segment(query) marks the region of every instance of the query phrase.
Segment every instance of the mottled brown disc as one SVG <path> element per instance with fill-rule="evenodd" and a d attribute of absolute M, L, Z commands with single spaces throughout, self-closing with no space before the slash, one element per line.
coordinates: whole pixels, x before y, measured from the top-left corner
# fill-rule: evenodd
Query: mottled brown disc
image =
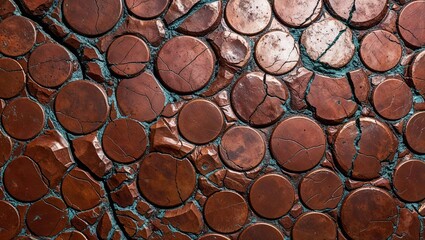
<path fill-rule="evenodd" d="M 354 240 L 367 240 L 386 239 L 393 233 L 397 218 L 397 210 L 396 203 L 388 192 L 378 188 L 372 187 L 366 187 L 355 190 L 348 195 L 343 202 L 340 215 L 342 226 L 350 238 Z"/>
<path fill-rule="evenodd" d="M 63 0 L 63 14 L 66 21 L 72 29 L 84 35 L 93 36 L 102 34 L 113 28 L 121 16 L 123 8 L 121 0 L 101 0 L 103 1 L 95 0 Z"/>
<path fill-rule="evenodd" d="M 420 23 L 425 22 L 425 14 L 423 14 L 425 11 L 425 1 L 421 0 L 413 1 L 409 3 L 400 11 L 398 21 L 398 29 L 401 36 L 404 41 L 408 45 L 412 47 L 417 48 L 425 46 L 425 29 Z"/>
<path fill-rule="evenodd" d="M 421 51 L 423 52 L 418 53 L 412 62 L 409 69 L 409 73 L 413 83 L 417 91 L 424 97 L 425 97 L 425 51 Z"/>
<path fill-rule="evenodd" d="M 323 8 L 323 4 L 322 0 L 313 0 L 315 1 L 307 0 L 274 0 L 274 10 L 278 19 L 288 26 L 293 27 L 305 27 L 309 25 L 313 22 L 320 16 L 322 8 Z"/>
<path fill-rule="evenodd" d="M 331 209 L 336 208 L 341 199 L 344 192 L 343 184 L 341 180 L 336 173 L 327 169 L 317 169 L 306 175 L 304 177 L 301 182 L 299 187 L 300 195 L 301 199 L 305 205 L 311 209 L 316 210 Z"/>
<path fill-rule="evenodd" d="M 218 106 L 211 102 L 207 100 L 200 99 L 196 99 L 191 101 L 184 106 L 181 110 L 178 119 L 178 126 L 179 130 L 183 137 L 192 142 L 198 144 L 204 144 L 216 139 L 221 132 L 223 128 L 224 123 L 224 119 L 223 114 Z"/>
<path fill-rule="evenodd" d="M 198 10 L 192 14 L 181 23 L 177 30 L 183 33 L 190 35 L 197 36 L 201 36 L 206 34 L 210 32 L 217 27 L 220 22 L 222 14 L 222 5 L 221 0 L 217 0 L 217 1 L 205 4 Z"/>
<path fill-rule="evenodd" d="M 287 213 L 292 207 L 294 203 L 295 197 L 295 193 L 294 189 L 292 185 L 288 179 L 280 175 L 276 174 L 268 174 L 262 176 L 255 181 L 252 186 L 250 190 L 249 197 L 250 203 L 255 212 L 261 216 L 267 218 L 271 219 L 275 219 L 281 217 Z"/>
<path fill-rule="evenodd" d="M 165 96 L 163 91 L 157 81 L 151 73 L 144 72 L 135 78 L 121 80 L 118 86 L 116 95 L 119 108 L 124 115 L 142 122 L 151 122 L 161 113 L 165 105 Z"/>
<path fill-rule="evenodd" d="M 425 153 L 425 112 L 420 112 L 416 113 L 408 120 L 405 131 L 405 137 L 409 146 L 415 151 L 419 153 Z"/>
<path fill-rule="evenodd" d="M 38 236 L 43 237 L 50 237 L 55 235 L 62 231 L 66 227 L 68 223 L 68 218 L 67 209 L 65 203 L 61 199 L 54 197 L 50 197 L 48 198 L 42 199 L 30 205 L 26 217 L 26 222 L 28 227 L 31 232 Z"/>
<path fill-rule="evenodd" d="M 79 80 L 67 84 L 67 85 L 60 89 L 55 100 L 55 110 L 58 120 L 64 128 L 73 133 L 78 134 L 87 134 L 101 127 L 105 122 L 109 112 L 109 107 L 106 93 L 103 88 L 96 84 L 85 80 Z"/>
<path fill-rule="evenodd" d="M 400 163 L 396 168 L 393 177 L 393 182 L 395 191 L 399 197 L 406 201 L 413 202 L 417 202 L 423 200 L 425 197 L 425 188 L 423 187 L 425 184 L 425 162 L 418 160 L 408 160 Z"/>
<path fill-rule="evenodd" d="M 118 38 L 112 42 L 108 49 L 107 55 L 107 59 L 109 67 L 111 71 L 120 76 L 126 77 L 136 75 L 138 74 L 145 68 L 146 64 L 150 59 L 150 54 L 149 49 L 146 43 L 141 39 L 135 36 L 131 35 L 125 35 Z"/>
<path fill-rule="evenodd" d="M 51 43 L 47 43 L 40 46 L 35 49 L 31 54 L 29 59 L 28 68 L 30 74 L 33 80 L 34 80 L 41 85 L 47 87 L 55 87 L 59 86 L 69 79 L 72 73 L 73 68 L 73 64 L 71 59 L 66 49 L 58 44 Z"/>
<path fill-rule="evenodd" d="M 315 122 L 307 117 L 299 116 L 295 116 L 286 119 L 279 123 L 272 133 L 270 143 L 271 151 L 274 157 L 282 167 L 290 171 L 294 171 L 299 172 L 309 170 L 319 163 L 323 156 L 326 148 L 326 141 L 324 133 L 320 126 Z"/>
<path fill-rule="evenodd" d="M 14 97 L 18 95 L 22 91 L 25 86 L 26 79 L 26 75 L 21 65 L 15 60 L 11 58 L 0 58 L 0 97 L 5 99 Z"/>
<path fill-rule="evenodd" d="M 24 17 L 20 16 L 11 16 L 0 21 L 0 51 L 1 53 L 9 56 L 16 57 L 24 54 L 30 51 L 34 45 L 36 40 L 36 30 L 34 26 L 30 20 Z"/>
<path fill-rule="evenodd" d="M 280 31 L 272 31 L 263 35 L 257 42 L 255 49 L 255 58 L 259 66 L 266 72 L 270 74 L 279 75 L 286 73 L 292 70 L 297 64 L 300 58 L 299 53 L 299 48 L 298 44 L 294 39 L 288 32 Z"/>
<path fill-rule="evenodd" d="M 204 210 L 204 215 L 206 223 L 214 230 L 221 233 L 229 233 L 234 232 L 242 228 L 245 224 L 247 220 L 248 216 L 248 204 L 242 196 L 237 193 L 230 191 L 221 191 L 215 193 L 208 198 L 205 205 Z"/>
<path fill-rule="evenodd" d="M 367 34 L 362 40 L 360 50 L 360 56 L 365 65 L 369 68 L 375 71 L 382 72 L 388 71 L 397 65 L 401 58 L 402 54 L 402 48 L 398 39 L 395 35 L 387 31 L 383 30 L 376 30 Z"/>
<path fill-rule="evenodd" d="M 215 59 L 212 51 L 206 44 L 197 38 L 186 36 L 179 36 L 173 38 L 164 44 L 158 54 L 156 67 L 160 77 L 165 86 L 178 93 L 192 93 L 206 86 L 212 76 L 214 71 Z"/>
<path fill-rule="evenodd" d="M 310 240 L 314 239 L 327 240 L 333 240 L 337 239 L 337 226 L 334 220 L 326 214 L 318 212 L 309 212 L 300 216 L 294 224 L 292 231 L 292 236 L 294 240 Z"/>
<path fill-rule="evenodd" d="M 148 201 L 161 207 L 172 207 L 181 204 L 190 197 L 195 189 L 196 183 L 196 175 L 195 170 L 190 161 L 186 159 L 180 160 L 165 154 L 155 153 L 151 153 L 142 160 L 138 176 L 138 186 L 140 191 Z"/>
<path fill-rule="evenodd" d="M 239 118 L 253 126 L 267 126 L 276 122 L 283 115 L 284 111 L 282 106 L 285 102 L 289 95 L 287 88 L 278 80 L 274 77 L 260 72 L 251 72 L 241 76 L 234 85 L 231 94 L 231 102 L 232 106 Z"/>
<path fill-rule="evenodd" d="M 87 239 L 83 233 L 73 230 L 75 231 L 65 232 L 64 232 L 58 235 L 56 239 L 55 237 L 55 240 L 87 240 Z"/>
<path fill-rule="evenodd" d="M 375 89 L 373 93 L 373 103 L 374 107 L 379 114 L 383 117 L 390 120 L 396 120 L 401 118 L 407 115 L 412 107 L 413 98 L 412 97 L 412 93 L 409 87 L 403 80 L 395 79 L 388 79 L 378 85 Z"/>
<path fill-rule="evenodd" d="M 198 240 L 229 240 L 231 239 L 227 237 L 219 234 L 211 233 L 212 234 L 207 234 L 200 237 Z"/>
<path fill-rule="evenodd" d="M 21 229 L 21 225 L 20 216 L 16 208 L 8 202 L 0 200 L 0 230 L 1 228 L 0 235 L 0 239 L 6 239 L 4 240 L 14 239 L 15 236 L 19 233 Z"/>
<path fill-rule="evenodd" d="M 35 201 L 39 199 L 44 196 L 48 192 L 49 188 L 49 184 L 46 178 L 42 174 L 38 165 L 33 161 L 29 158 L 25 156 L 20 156 L 12 161 L 7 166 L 4 173 L 4 185 L 9 194 L 16 199 L 23 202 L 28 202 Z"/>
<path fill-rule="evenodd" d="M 44 125 L 44 121 L 45 115 L 42 107 L 37 103 L 28 98 L 21 97 L 13 100 L 7 104 L 2 113 L 2 123 L 5 130 L 10 136 L 16 139 L 21 140 L 27 140 L 32 138 L 36 136 L 43 129 Z"/>
<path fill-rule="evenodd" d="M 150 18 L 154 18 L 158 16 L 163 12 L 164 12 L 170 2 L 170 0 L 125 0 L 126 5 L 130 12 L 141 18 L 149 19 Z"/>
<path fill-rule="evenodd" d="M 245 126 L 237 126 L 231 128 L 225 132 L 221 140 L 220 147 L 220 155 L 225 164 L 231 168 L 235 170 L 244 171 L 250 170 L 254 168 L 260 164 L 265 154 L 266 146 L 263 137 L 255 129 Z"/>
<path fill-rule="evenodd" d="M 103 149 L 108 156 L 113 160 L 122 163 L 129 163 L 134 161 L 141 157 L 145 151 L 147 146 L 147 137 L 144 128 L 141 124 L 134 120 L 128 119 L 118 119 L 109 123 L 106 127 L 104 132 L 102 141 Z"/>
<path fill-rule="evenodd" d="M 279 229 L 272 225 L 267 223 L 256 223 L 249 226 L 243 230 L 240 234 L 238 238 L 238 240 L 260 240 L 258 239 L 265 240 L 284 240 L 284 237 L 282 233 Z"/>
<path fill-rule="evenodd" d="M 9 136 L 5 135 L 1 130 L 0 133 L 0 167 L 2 167 L 10 157 L 12 152 L 12 141 Z"/>
<path fill-rule="evenodd" d="M 229 0 L 226 7 L 225 14 L 226 19 L 229 24 L 229 26 L 239 33 L 249 35 L 254 35 L 260 32 L 265 29 L 268 25 L 271 19 L 272 11 L 270 4 L 267 0 Z"/>

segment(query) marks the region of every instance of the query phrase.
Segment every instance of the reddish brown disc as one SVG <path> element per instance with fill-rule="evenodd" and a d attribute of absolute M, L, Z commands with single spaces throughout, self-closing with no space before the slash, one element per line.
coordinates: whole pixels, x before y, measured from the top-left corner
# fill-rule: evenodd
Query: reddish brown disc
<path fill-rule="evenodd" d="M 270 4 L 267 0 L 229 0 L 226 7 L 225 14 L 226 19 L 230 26 L 237 32 L 248 35 L 254 35 L 260 32 L 265 29 L 268 25 L 271 19 L 272 10 Z"/>
<path fill-rule="evenodd" d="M 258 239 L 265 240 L 284 240 L 284 237 L 282 233 L 279 229 L 272 225 L 267 223 L 256 223 L 249 226 L 243 230 L 240 234 L 238 238 L 238 240 L 260 240 Z"/>
<path fill-rule="evenodd" d="M 0 133 L 0 167 L 2 167 L 10 157 L 12 152 L 12 141 L 9 136 L 5 135 L 1 130 Z"/>
<path fill-rule="evenodd" d="M 423 200 L 425 197 L 425 188 L 422 187 L 425 185 L 425 162 L 418 160 L 409 160 L 401 162 L 396 168 L 393 177 L 393 184 L 396 192 L 399 197 L 406 201 L 413 202 L 417 202 Z"/>
<path fill-rule="evenodd" d="M 221 0 L 217 0 L 217 1 L 205 4 L 198 10 L 192 14 L 182 22 L 178 29 L 180 32 L 191 35 L 195 36 L 199 36 L 204 35 L 210 32 L 217 27 L 220 22 L 222 13 L 222 5 Z"/>
<path fill-rule="evenodd" d="M 9 58 L 0 58 L 0 98 L 5 98 L 3 99 L 11 98 L 16 96 L 24 89 L 26 80 L 26 75 L 22 67 L 16 60 Z"/>
<path fill-rule="evenodd" d="M 419 153 L 425 153 L 425 112 L 420 112 L 416 113 L 408 120 L 405 131 L 405 137 L 409 146 L 415 151 Z"/>
<path fill-rule="evenodd" d="M 425 51 L 421 51 L 423 52 L 418 53 L 412 62 L 412 63 L 409 69 L 410 76 L 415 87 L 418 92 L 424 97 L 425 97 Z"/>
<path fill-rule="evenodd" d="M 314 239 L 329 240 L 333 240 L 337 239 L 337 226 L 334 220 L 326 214 L 318 212 L 309 212 L 300 216 L 295 223 L 292 230 L 292 236 L 294 240 L 309 240 Z"/>
<path fill-rule="evenodd" d="M 2 113 L 2 123 L 5 130 L 10 136 L 19 140 L 26 140 L 30 139 L 34 137 L 40 133 L 44 126 L 44 121 L 45 115 L 42 107 L 37 103 L 28 98 L 21 97 L 13 100 L 7 104 Z"/>
<path fill-rule="evenodd" d="M 104 132 L 102 141 L 103 149 L 108 156 L 113 160 L 117 162 L 124 163 L 129 163 L 134 161 L 141 157 L 145 151 L 147 146 L 147 137 L 144 128 L 141 124 L 134 120 L 128 119 L 118 119 L 109 123 L 106 127 Z"/>
<path fill-rule="evenodd" d="M 309 170 L 319 163 L 323 156 L 326 148 L 326 141 L 324 133 L 320 126 L 317 123 L 310 119 L 302 116 L 295 116 L 286 119 L 279 123 L 271 135 L 270 145 L 272 153 L 274 157 L 282 167 L 290 171 L 299 172 Z"/>
<path fill-rule="evenodd" d="M 9 56 L 16 57 L 24 54 L 30 51 L 34 45 L 36 40 L 36 30 L 34 26 L 30 20 L 24 17 L 20 16 L 11 16 L 0 21 L 0 51 L 1 53 Z"/>
<path fill-rule="evenodd" d="M 4 240 L 14 239 L 15 236 L 20 232 L 21 228 L 21 223 L 20 216 L 17 209 L 12 205 L 9 202 L 0 200 L 0 230 L 1 228 L 0 235 L 0 239 L 6 239 Z"/>
<path fill-rule="evenodd" d="M 140 168 L 138 178 L 138 186 L 140 191 L 148 201 L 161 207 L 172 207 L 181 204 L 190 197 L 195 189 L 196 183 L 196 174 L 194 168 L 188 159 L 180 160 L 170 156 L 158 153 L 152 153 L 143 158 Z"/>
<path fill-rule="evenodd" d="M 372 187 L 366 187 L 355 190 L 348 195 L 343 202 L 340 212 L 340 217 L 342 226 L 349 237 L 354 240 L 365 240 L 386 239 L 393 233 L 397 218 L 397 210 L 396 203 L 388 192 L 378 188 Z"/>
<path fill-rule="evenodd" d="M 75 231 L 65 232 L 64 232 L 58 235 L 56 239 L 55 237 L 55 240 L 87 240 L 87 239 L 83 233 L 73 230 Z"/>
<path fill-rule="evenodd" d="M 398 21 L 398 29 L 401 36 L 404 41 L 408 45 L 412 47 L 417 48 L 425 46 L 425 29 L 417 24 L 425 22 L 425 14 L 423 14 L 425 11 L 425 1 L 421 0 L 413 1 L 409 3 L 400 11 Z"/>
<path fill-rule="evenodd" d="M 103 88 L 91 82 L 84 80 L 79 80 L 67 84 L 67 85 L 60 89 L 55 100 L 55 110 L 58 120 L 64 128 L 73 133 L 78 134 L 87 134 L 101 127 L 105 122 L 109 112 L 109 106 L 107 100 L 107 96 Z"/>
<path fill-rule="evenodd" d="M 141 18 L 147 18 L 145 19 L 154 18 L 158 16 L 163 12 L 164 12 L 170 2 L 170 0 L 125 0 L 126 5 L 130 12 Z"/>
<path fill-rule="evenodd" d="M 227 237 L 219 234 L 211 233 L 212 234 L 207 234 L 200 237 L 198 240 L 229 240 L 231 239 Z"/>
<path fill-rule="evenodd" d="M 295 193 L 294 189 L 292 185 L 288 179 L 280 175 L 276 174 L 268 174 L 262 176 L 255 181 L 252 186 L 250 190 L 249 197 L 250 203 L 255 212 L 261 216 L 267 218 L 271 219 L 275 219 L 281 217 L 287 213 L 292 207 L 294 203 L 295 199 Z"/>
<path fill-rule="evenodd" d="M 322 8 L 323 8 L 323 4 L 322 0 L 309 1 L 303 0 L 274 0 L 274 10 L 276 15 L 280 21 L 287 25 L 291 27 L 304 27 L 309 25 L 313 22 L 320 16 Z"/>
<path fill-rule="evenodd" d="M 181 134 L 185 138 L 191 142 L 199 144 L 204 144 L 216 139 L 221 132 L 223 128 L 224 122 L 224 118 L 222 113 L 219 107 L 213 103 L 209 101 L 201 99 L 197 99 L 189 102 L 182 108 L 178 117 L 178 127 Z"/>
<path fill-rule="evenodd" d="M 374 107 L 379 114 L 383 117 L 390 120 L 396 120 L 401 118 L 407 115 L 412 107 L 413 100 L 412 93 L 409 87 L 403 80 L 395 79 L 388 79 L 378 85 L 375 89 L 373 95 L 373 103 Z"/>
<path fill-rule="evenodd" d="M 242 228 L 247 220 L 248 216 L 248 206 L 246 202 L 242 196 L 237 193 L 230 191 L 221 191 L 215 193 L 208 198 L 205 205 L 204 210 L 204 215 L 206 223 L 214 230 L 221 233 L 229 233 L 234 232 Z"/>

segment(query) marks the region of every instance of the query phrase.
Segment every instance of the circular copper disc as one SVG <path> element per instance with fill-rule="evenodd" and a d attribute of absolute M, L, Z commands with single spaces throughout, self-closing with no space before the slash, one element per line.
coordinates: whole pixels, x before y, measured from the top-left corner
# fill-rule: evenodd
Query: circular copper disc
<path fill-rule="evenodd" d="M 414 59 L 411 65 L 409 70 L 410 76 L 417 91 L 424 97 L 425 97 L 425 51 L 421 51 L 423 52 L 418 53 Z"/>
<path fill-rule="evenodd" d="M 164 12 L 170 2 L 170 0 L 125 0 L 126 5 L 130 12 L 141 18 L 154 18 L 158 16 L 163 12 Z"/>
<path fill-rule="evenodd" d="M 309 25 L 313 22 L 320 16 L 322 8 L 323 8 L 323 4 L 322 0 L 311 1 L 307 0 L 274 0 L 274 10 L 278 19 L 282 21 L 285 24 L 291 27 L 304 27 Z"/>
<path fill-rule="evenodd" d="M 226 19 L 230 26 L 237 32 L 248 35 L 253 35 L 258 33 L 265 29 L 269 23 L 271 19 L 272 10 L 270 4 L 267 0 L 229 0 L 226 7 L 225 14 Z"/>
<path fill-rule="evenodd" d="M 213 2 L 207 3 L 183 21 L 180 25 L 177 30 L 182 33 L 195 36 L 202 36 L 207 34 L 213 31 L 220 23 L 222 15 L 222 1 L 215 1 Z"/>
<path fill-rule="evenodd" d="M 412 93 L 409 87 L 403 80 L 395 79 L 388 79 L 378 85 L 375 89 L 373 93 L 373 104 L 377 112 L 383 117 L 390 120 L 396 120 L 402 118 L 408 114 L 412 107 L 413 100 Z"/>
<path fill-rule="evenodd" d="M 14 239 L 14 238 L 20 231 L 21 225 L 20 216 L 16 208 L 12 205 L 9 202 L 0 200 L 0 229 L 2 229 L 0 232 L 0 239 Z"/>
<path fill-rule="evenodd" d="M 425 112 L 420 112 L 416 113 L 408 120 L 405 131 L 405 137 L 409 146 L 416 152 L 424 154 L 425 152 Z"/>
<path fill-rule="evenodd" d="M 229 240 L 231 239 L 227 237 L 219 234 L 211 233 L 212 234 L 207 234 L 200 237 L 198 240 Z"/>
<path fill-rule="evenodd" d="M 0 152 L 0 167 L 2 167 L 10 157 L 12 152 L 12 141 L 9 136 L 5 135 L 1 130 L 0 132 L 0 147 L 1 145 Z"/>
<path fill-rule="evenodd" d="M 410 46 L 417 48 L 421 47 L 425 45 L 425 28 L 418 26 L 418 23 L 422 23 L 425 22 L 425 14 L 423 14 L 425 11 L 425 1 L 421 0 L 413 1 L 405 5 L 405 7 L 400 11 L 398 21 L 398 29 L 401 36 L 404 41 Z"/>
<path fill-rule="evenodd" d="M 393 177 L 393 184 L 395 189 L 398 196 L 404 200 L 411 202 L 417 202 L 423 200 L 425 197 L 425 188 L 421 187 L 425 185 L 425 162 L 418 160 L 409 160 L 401 162 L 396 168 Z"/>
<path fill-rule="evenodd" d="M 284 237 L 282 233 L 279 229 L 272 225 L 267 223 L 256 223 L 249 226 L 243 230 L 240 234 L 238 238 L 238 240 L 260 240 L 258 239 L 265 240 L 284 240 Z"/>
<path fill-rule="evenodd" d="M 16 96 L 24 89 L 26 80 L 26 75 L 21 65 L 15 60 L 11 58 L 0 58 L 0 98 L 11 98 Z"/>
<path fill-rule="evenodd" d="M 9 56 L 16 57 L 24 54 L 30 51 L 34 45 L 36 40 L 36 30 L 34 26 L 30 20 L 24 17 L 20 16 L 11 16 L 0 21 L 0 52 L 4 54 Z"/>
<path fill-rule="evenodd" d="M 327 215 L 323 213 L 315 212 L 309 212 L 300 216 L 295 223 L 292 230 L 292 236 L 294 240 L 310 240 L 314 239 L 329 240 L 333 240 L 337 239 L 337 226 L 334 220 Z"/>

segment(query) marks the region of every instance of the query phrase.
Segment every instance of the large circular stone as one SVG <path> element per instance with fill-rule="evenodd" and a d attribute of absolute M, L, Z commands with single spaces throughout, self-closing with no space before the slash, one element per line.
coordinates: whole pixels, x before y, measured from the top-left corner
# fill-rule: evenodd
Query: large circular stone
<path fill-rule="evenodd" d="M 24 89 L 26 80 L 26 75 L 21 65 L 15 60 L 11 58 L 0 58 L 0 98 L 5 98 L 3 99 L 11 98 L 16 96 Z"/>
<path fill-rule="evenodd" d="M 418 1 L 413 1 L 405 5 L 403 9 L 399 12 L 398 25 L 398 29 L 401 36 L 404 41 L 408 45 L 412 47 L 417 48 L 425 46 L 425 28 L 417 26 L 420 23 L 425 22 L 425 14 L 423 14 L 425 10 L 425 1 L 420 0 Z"/>
<path fill-rule="evenodd" d="M 24 54 L 30 51 L 33 47 L 36 41 L 36 30 L 32 22 L 28 19 L 24 17 L 20 16 L 11 16 L 0 21 L 0 52 L 8 56 L 16 57 Z"/>
<path fill-rule="evenodd" d="M 405 137 L 409 146 L 416 152 L 424 154 L 425 152 L 425 112 L 418 112 L 413 115 L 408 121 L 405 130 Z"/>
<path fill-rule="evenodd" d="M 253 35 L 258 33 L 265 29 L 269 23 L 271 19 L 272 10 L 270 4 L 267 0 L 229 0 L 226 7 L 225 14 L 226 19 L 230 26 L 232 28 L 237 32 L 248 35 Z"/>
<path fill-rule="evenodd" d="M 21 221 L 19 213 L 17 209 L 7 201 L 0 200 L 0 228 L 2 229 L 0 232 L 0 239 L 4 239 L 8 240 L 10 239 L 14 239 L 14 237 L 18 235 L 21 227 Z"/>
<path fill-rule="evenodd" d="M 329 240 L 333 240 L 337 239 L 337 226 L 334 220 L 326 214 L 318 212 L 309 212 L 300 216 L 295 223 L 292 230 L 292 236 L 294 240 L 309 240 L 314 239 Z"/>
<path fill-rule="evenodd" d="M 425 162 L 418 160 L 407 160 L 399 164 L 396 168 L 393 175 L 393 185 L 398 196 L 404 200 L 410 202 L 417 202 L 423 200 L 425 197 L 425 188 L 421 187 L 425 185 Z"/>

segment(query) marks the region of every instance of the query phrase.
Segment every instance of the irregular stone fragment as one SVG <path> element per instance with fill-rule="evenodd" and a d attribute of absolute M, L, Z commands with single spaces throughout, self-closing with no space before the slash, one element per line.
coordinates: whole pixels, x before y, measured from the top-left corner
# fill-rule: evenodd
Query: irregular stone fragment
<path fill-rule="evenodd" d="M 165 21 L 169 24 L 170 24 L 187 13 L 188 13 L 191 8 L 197 3 L 201 0 L 173 0 L 167 12 L 164 17 Z"/>
<path fill-rule="evenodd" d="M 286 76 L 283 79 L 287 84 L 289 91 L 291 94 L 291 99 L 290 103 L 293 110 L 300 110 L 306 108 L 307 106 L 305 99 L 307 87 L 314 74 L 313 72 L 303 67 L 301 67 L 295 71 L 291 72 Z"/>
<path fill-rule="evenodd" d="M 202 214 L 196 205 L 192 201 L 180 208 L 166 211 L 166 212 L 163 218 L 165 222 L 170 224 L 180 230 L 184 232 L 199 234 L 204 226 Z"/>
<path fill-rule="evenodd" d="M 139 195 L 137 188 L 136 180 L 129 184 L 124 184 L 118 189 L 110 193 L 111 198 L 115 203 L 124 208 L 129 206 L 132 205 Z"/>
<path fill-rule="evenodd" d="M 358 69 L 348 73 L 348 79 L 351 83 L 354 89 L 354 95 L 356 99 L 362 103 L 365 103 L 368 99 L 370 92 L 370 85 L 369 81 L 368 76 L 363 69 Z"/>
<path fill-rule="evenodd" d="M 222 5 L 221 1 L 217 1 L 209 3 L 204 5 L 198 10 L 192 14 L 181 23 L 177 30 L 183 33 L 190 35 L 197 36 L 201 36 L 206 34 L 210 32 L 218 26 L 220 22 L 222 13 Z"/>
<path fill-rule="evenodd" d="M 194 151 L 189 155 L 189 158 L 197 169 L 197 171 L 204 175 L 205 175 L 223 166 L 223 164 L 221 163 L 218 151 L 217 146 L 213 145 L 208 145 L 204 146 L 200 146 L 196 147 Z"/>

